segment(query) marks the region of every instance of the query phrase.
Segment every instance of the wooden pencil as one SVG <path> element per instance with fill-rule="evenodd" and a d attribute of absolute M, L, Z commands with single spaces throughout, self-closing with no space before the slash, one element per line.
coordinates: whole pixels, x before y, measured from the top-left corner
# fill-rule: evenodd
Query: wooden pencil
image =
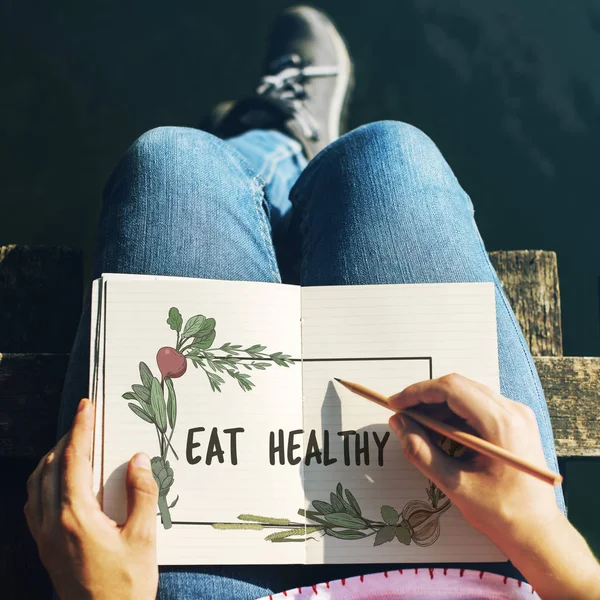
<path fill-rule="evenodd" d="M 413 409 L 403 409 L 399 413 L 407 416 L 428 428 L 471 449 L 492 458 L 500 460 L 509 465 L 533 476 L 552 485 L 560 485 L 563 480 L 562 476 L 544 468 L 539 467 L 519 457 L 505 449 L 476 436 L 458 429 Z M 394 410 L 389 406 L 387 397 L 359 384 L 335 378 L 335 380 L 352 392 L 390 410 Z"/>

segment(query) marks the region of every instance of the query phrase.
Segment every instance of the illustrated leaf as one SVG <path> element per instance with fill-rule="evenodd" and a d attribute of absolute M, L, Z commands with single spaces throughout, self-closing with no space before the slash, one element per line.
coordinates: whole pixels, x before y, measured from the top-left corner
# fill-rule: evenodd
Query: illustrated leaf
<path fill-rule="evenodd" d="M 352 493 L 351 494 L 350 490 L 346 489 L 345 492 L 348 501 L 353 508 L 359 517 L 362 513 L 361 509 L 356 499 Z"/>
<path fill-rule="evenodd" d="M 402 525 L 398 525 L 395 529 L 395 534 L 398 541 L 408 546 L 411 542 L 411 535 L 408 529 Z"/>
<path fill-rule="evenodd" d="M 183 322 L 182 316 L 179 311 L 176 307 L 172 307 L 169 311 L 169 316 L 167 320 L 167 324 L 169 324 L 171 329 L 176 331 L 180 333 Z"/>
<path fill-rule="evenodd" d="M 195 337 L 203 337 L 209 334 L 215 330 L 216 322 L 214 318 L 207 318 L 204 322 L 202 327 L 196 335 Z"/>
<path fill-rule="evenodd" d="M 220 530 L 263 530 L 264 526 L 260 524 L 254 523 L 212 523 L 212 528 Z"/>
<path fill-rule="evenodd" d="M 148 404 L 150 404 L 150 389 L 138 384 L 132 385 L 132 389 L 134 393 L 139 399 Z"/>
<path fill-rule="evenodd" d="M 152 381 L 153 376 L 151 371 L 147 365 L 143 362 L 139 362 L 139 367 L 140 377 L 143 385 L 148 389 L 150 389 Z"/>
<path fill-rule="evenodd" d="M 271 366 L 271 363 L 254 362 L 249 365 L 245 365 L 249 367 L 253 367 L 258 370 L 265 370 Z"/>
<path fill-rule="evenodd" d="M 396 527 L 388 525 L 387 526 L 380 528 L 375 537 L 374 546 L 378 546 L 389 542 L 393 540 L 396 534 Z"/>
<path fill-rule="evenodd" d="M 343 500 L 343 504 L 347 513 L 357 517 L 358 517 L 362 516 L 354 509 L 352 505 L 345 500 Z"/>
<path fill-rule="evenodd" d="M 143 420 L 149 423 L 153 423 L 153 421 L 140 407 L 135 404 L 131 403 L 128 403 L 129 408 L 139 417 Z"/>
<path fill-rule="evenodd" d="M 276 365 L 283 367 L 289 368 L 289 367 L 288 363 L 284 360 L 280 358 L 273 359 L 273 361 Z M 292 363 L 291 359 L 289 362 Z"/>
<path fill-rule="evenodd" d="M 179 495 L 177 495 L 177 496 L 173 502 L 169 505 L 169 509 L 174 508 L 176 505 L 179 499 Z"/>
<path fill-rule="evenodd" d="M 330 495 L 330 501 L 333 508 L 334 512 L 338 513 L 342 513 L 346 512 L 345 507 L 343 502 L 338 496 L 338 495 L 332 492 Z"/>
<path fill-rule="evenodd" d="M 289 519 L 283 518 L 267 517 L 250 514 L 240 514 L 237 518 L 242 521 L 248 521 L 265 524 L 286 526 L 291 523 Z"/>
<path fill-rule="evenodd" d="M 394 525 L 398 522 L 399 516 L 398 512 L 392 507 L 387 505 L 381 506 L 381 515 L 383 520 L 389 525 Z"/>
<path fill-rule="evenodd" d="M 320 531 L 324 527 L 316 526 L 309 526 L 307 527 L 297 528 L 286 531 L 282 531 L 273 533 L 265 537 L 265 541 L 282 541 L 286 538 L 294 536 L 304 536 L 308 534 Z M 292 541 L 291 539 L 286 541 Z"/>
<path fill-rule="evenodd" d="M 332 537 L 345 540 L 351 540 L 360 539 L 366 537 L 366 534 L 360 531 L 354 530 L 344 530 L 338 531 L 331 529 L 325 529 L 325 534 Z"/>
<path fill-rule="evenodd" d="M 226 371 L 232 378 L 237 380 L 241 388 L 245 391 L 251 391 L 252 387 L 254 387 L 254 383 L 250 380 L 251 376 L 252 375 L 240 373 L 232 369 Z"/>
<path fill-rule="evenodd" d="M 167 422 L 166 419 L 166 408 L 163 391 L 157 378 L 154 377 L 152 381 L 150 395 L 151 405 L 154 412 L 155 420 L 156 424 L 163 433 L 166 431 Z"/>
<path fill-rule="evenodd" d="M 212 391 L 216 391 L 221 392 L 220 385 L 225 383 L 224 379 L 215 373 L 210 373 L 212 372 L 205 371 L 210 383 Z"/>
<path fill-rule="evenodd" d="M 127 400 L 138 400 L 137 396 L 133 393 L 131 392 L 127 392 L 123 394 L 122 397 L 123 398 Z"/>
<path fill-rule="evenodd" d="M 249 380 L 242 379 L 238 379 L 238 382 L 241 388 L 245 391 L 251 391 L 252 387 L 254 387 L 254 384 Z"/>
<path fill-rule="evenodd" d="M 204 350 L 210 348 L 215 339 L 216 335 L 216 331 L 214 329 L 207 334 L 201 337 L 197 336 L 194 342 L 191 347 L 200 350 Z"/>
<path fill-rule="evenodd" d="M 185 338 L 195 337 L 196 338 L 202 338 L 209 335 L 214 331 L 216 323 L 214 318 L 207 318 L 202 315 L 197 315 L 190 318 L 186 324 L 182 336 Z"/>
<path fill-rule="evenodd" d="M 183 330 L 182 337 L 186 338 L 195 336 L 202 328 L 206 319 L 204 315 L 196 315 L 190 318 L 189 318 Z"/>
<path fill-rule="evenodd" d="M 266 346 L 265 346 L 257 344 L 246 349 L 245 352 L 251 354 L 261 353 L 262 351 L 266 349 Z"/>
<path fill-rule="evenodd" d="M 212 361 L 217 370 L 221 373 L 226 371 L 229 366 L 235 368 L 237 364 L 237 360 L 233 358 L 217 358 Z"/>
<path fill-rule="evenodd" d="M 307 511 L 303 509 L 299 509 L 298 514 L 306 518 L 328 527 L 329 525 L 322 517 L 319 512 L 313 511 Z"/>
<path fill-rule="evenodd" d="M 230 354 L 235 355 L 239 354 L 240 348 L 241 350 L 241 345 L 237 344 L 231 344 L 230 342 L 226 342 L 228 343 L 223 344 L 220 349 L 224 352 Z"/>
<path fill-rule="evenodd" d="M 318 500 L 314 500 L 312 503 L 313 507 L 322 515 L 330 514 L 335 512 L 333 508 L 329 503 L 322 501 Z"/>
<path fill-rule="evenodd" d="M 325 520 L 333 525 L 350 529 L 361 529 L 365 527 L 365 521 L 361 518 L 350 515 L 346 513 L 336 513 L 338 512 L 324 515 Z"/>
<path fill-rule="evenodd" d="M 170 428 L 174 429 L 176 421 L 177 415 L 177 408 L 176 397 L 172 380 L 171 378 L 165 378 L 165 383 L 167 387 L 168 392 L 167 407 L 167 412 Z"/>
<path fill-rule="evenodd" d="M 336 487 L 336 492 L 337 494 L 340 498 L 341 500 L 343 497 L 343 487 L 341 483 L 342 482 L 339 482 Z"/>

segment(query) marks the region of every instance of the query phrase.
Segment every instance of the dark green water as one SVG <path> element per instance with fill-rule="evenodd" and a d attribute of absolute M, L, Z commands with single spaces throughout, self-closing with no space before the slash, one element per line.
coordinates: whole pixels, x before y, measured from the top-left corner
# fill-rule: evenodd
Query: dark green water
<path fill-rule="evenodd" d="M 541 248 L 555 250 L 559 256 L 565 354 L 600 355 L 598 295 L 600 205 L 598 191 L 600 164 L 600 3 L 591 1 L 440 0 L 327 0 L 317 4 L 334 18 L 349 43 L 355 62 L 357 86 L 349 122 L 352 127 L 381 118 L 407 121 L 425 130 L 437 143 L 475 204 L 478 223 L 489 249 Z M 126 146 L 145 130 L 160 125 L 196 125 L 201 115 L 223 98 L 238 98 L 253 89 L 260 74 L 264 35 L 273 16 L 288 3 L 263 0 L 236 2 L 99 0 L 50 2 L 25 0 L 0 3 L 0 243 L 68 244 L 85 248 L 89 262 L 103 183 Z M 598 492 L 598 466 L 579 462 L 575 467 L 580 484 L 569 491 L 571 514 L 585 526 L 590 539 L 600 550 L 600 534 L 589 527 Z"/>

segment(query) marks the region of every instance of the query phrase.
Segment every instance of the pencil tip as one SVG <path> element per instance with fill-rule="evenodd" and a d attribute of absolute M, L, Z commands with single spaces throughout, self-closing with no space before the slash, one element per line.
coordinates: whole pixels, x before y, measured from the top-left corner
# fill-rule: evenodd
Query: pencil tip
<path fill-rule="evenodd" d="M 334 377 L 334 380 L 341 383 L 341 379 Z"/>

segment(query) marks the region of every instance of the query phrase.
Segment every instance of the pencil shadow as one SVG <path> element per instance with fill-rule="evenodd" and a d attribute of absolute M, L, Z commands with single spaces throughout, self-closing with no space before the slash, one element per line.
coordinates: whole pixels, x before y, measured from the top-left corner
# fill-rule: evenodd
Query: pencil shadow
<path fill-rule="evenodd" d="M 346 485 L 359 485 L 361 495 L 366 495 L 365 490 L 371 486 L 375 487 L 379 484 L 376 465 L 383 465 L 383 453 L 385 448 L 386 460 L 394 460 L 393 454 L 401 452 L 399 443 L 386 422 L 373 423 L 356 430 L 346 427 L 344 423 L 343 391 L 331 380 L 327 386 L 321 403 L 320 416 L 321 428 L 319 438 L 323 455 L 318 463 L 305 466 L 305 494 L 306 504 L 316 500 L 326 503 L 336 503 L 334 498 L 341 484 L 343 490 L 342 497 L 344 501 L 348 500 Z M 324 562 L 339 562 L 339 539 L 317 531 L 316 536 L 323 536 L 319 541 L 323 554 Z M 344 475 L 349 470 L 363 472 L 359 483 L 346 482 Z M 324 567 L 317 565 L 306 565 L 306 570 L 315 570 L 315 580 L 319 580 L 318 571 Z M 331 468 L 329 482 L 327 478 L 327 468 Z M 306 507 L 314 510 L 314 505 Z M 318 494 L 313 493 L 315 489 L 319 490 Z M 326 465 L 328 458 L 331 466 Z"/>

